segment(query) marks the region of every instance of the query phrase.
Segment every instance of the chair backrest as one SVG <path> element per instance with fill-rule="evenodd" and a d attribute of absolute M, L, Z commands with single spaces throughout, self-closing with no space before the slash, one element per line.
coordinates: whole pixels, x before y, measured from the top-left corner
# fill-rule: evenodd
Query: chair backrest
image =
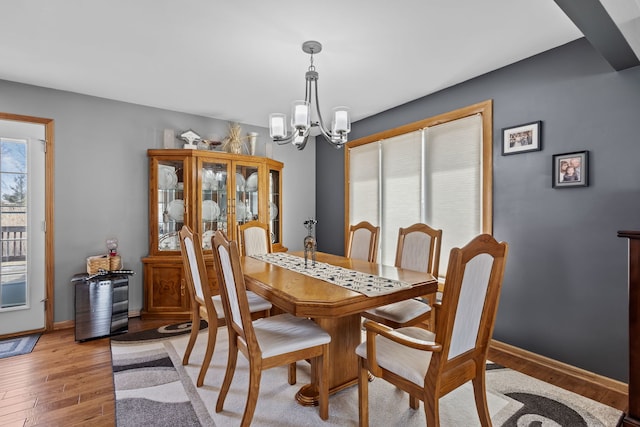
<path fill-rule="evenodd" d="M 452 248 L 450 255 L 441 309 L 436 326 L 436 341 L 442 344 L 443 350 L 433 354 L 432 361 L 427 375 L 441 375 L 441 371 L 458 369 L 465 371 L 465 362 L 471 359 L 478 366 L 484 366 L 494 325 L 503 278 L 508 247 L 504 242 L 499 243 L 490 235 L 482 233 L 462 248 Z"/>
<path fill-rule="evenodd" d="M 436 230 L 425 224 L 421 223 L 417 223 L 405 228 L 400 228 L 399 230 L 396 254 L 395 266 L 402 268 L 429 273 L 438 278 L 440 255 L 442 235 L 442 230 Z"/>
<path fill-rule="evenodd" d="M 255 220 L 242 224 L 238 224 L 238 238 L 240 250 L 242 255 L 249 255 L 271 253 L 272 251 L 272 245 L 270 237 L 270 232 L 268 224 Z"/>
<path fill-rule="evenodd" d="M 377 259 L 378 241 L 380 230 L 379 226 L 374 226 L 365 220 L 355 225 L 351 225 L 349 228 L 348 238 L 346 248 L 346 257 L 349 258 L 365 260 L 371 262 L 375 262 Z"/>
<path fill-rule="evenodd" d="M 240 262 L 240 255 L 237 242 L 228 240 L 222 232 L 216 230 L 213 241 L 214 266 L 216 270 L 228 327 L 232 328 L 235 333 L 246 343 L 249 351 L 259 351 L 259 347 L 253 331 L 253 327 L 242 269 Z"/>
<path fill-rule="evenodd" d="M 208 310 L 213 310 L 211 313 L 215 315 L 215 309 L 212 302 L 207 272 L 199 236 L 191 231 L 189 227 L 183 226 L 179 233 L 180 239 L 180 246 L 183 264 L 184 278 L 190 293 L 193 299 L 200 304 L 205 306 Z"/>

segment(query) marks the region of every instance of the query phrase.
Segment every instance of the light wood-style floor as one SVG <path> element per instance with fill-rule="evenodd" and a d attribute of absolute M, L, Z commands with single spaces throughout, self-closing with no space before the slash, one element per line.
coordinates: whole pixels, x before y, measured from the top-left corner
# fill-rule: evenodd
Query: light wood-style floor
<path fill-rule="evenodd" d="M 31 354 L 0 359 L 0 427 L 45 425 L 49 427 L 58 426 L 115 426 L 115 402 L 109 337 L 80 343 L 74 342 L 74 329 L 65 329 L 43 334 Z M 492 351 L 489 356 L 492 361 L 535 377 L 622 410 L 627 407 L 627 395 L 603 387 L 579 381 L 564 374 L 515 357 Z M 129 331 L 135 331 L 157 327 L 172 321 L 145 321 L 135 318 L 130 320 Z"/>

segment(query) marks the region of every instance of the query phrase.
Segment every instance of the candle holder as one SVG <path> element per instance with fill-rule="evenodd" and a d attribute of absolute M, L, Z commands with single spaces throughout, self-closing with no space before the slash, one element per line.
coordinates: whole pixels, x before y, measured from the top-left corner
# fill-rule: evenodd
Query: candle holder
<path fill-rule="evenodd" d="M 316 256 L 317 244 L 315 236 L 315 225 L 317 224 L 317 220 L 310 218 L 303 223 L 307 229 L 308 233 L 303 242 L 304 246 L 305 268 L 308 268 L 308 257 L 311 256 L 312 262 L 312 267 L 315 267 L 316 263 Z"/>

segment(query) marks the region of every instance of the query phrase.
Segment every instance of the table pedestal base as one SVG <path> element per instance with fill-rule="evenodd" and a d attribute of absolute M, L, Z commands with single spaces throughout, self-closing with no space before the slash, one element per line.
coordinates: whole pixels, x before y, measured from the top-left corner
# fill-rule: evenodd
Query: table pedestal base
<path fill-rule="evenodd" d="M 314 384 L 308 384 L 304 386 L 297 392 L 295 397 L 299 404 L 303 406 L 319 406 L 319 394 Z M 357 385 L 358 381 L 356 379 L 336 387 L 330 388 L 329 395 L 334 394 L 347 388 L 352 386 Z M 370 373 L 368 373 L 368 381 L 371 382 L 376 378 Z"/>
<path fill-rule="evenodd" d="M 331 366 L 328 379 L 330 395 L 357 384 L 358 380 L 358 363 L 355 349 L 361 340 L 361 318 L 359 314 L 333 318 L 314 318 L 315 322 L 331 335 L 331 341 L 329 345 L 329 358 Z M 301 405 L 312 406 L 318 405 L 318 378 L 315 372 L 319 369 L 314 358 L 311 362 L 311 383 L 302 387 L 296 395 L 296 399 Z"/>
<path fill-rule="evenodd" d="M 300 405 L 305 406 L 319 406 L 319 392 L 314 384 L 307 384 L 300 389 L 296 394 L 296 399 Z M 334 394 L 347 388 L 352 386 L 357 385 L 357 379 L 353 380 L 338 386 L 330 388 L 329 395 Z"/>

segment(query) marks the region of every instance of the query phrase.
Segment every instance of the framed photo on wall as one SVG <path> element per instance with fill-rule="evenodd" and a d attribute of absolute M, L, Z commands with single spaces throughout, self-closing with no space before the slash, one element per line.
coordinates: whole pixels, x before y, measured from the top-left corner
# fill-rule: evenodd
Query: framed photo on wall
<path fill-rule="evenodd" d="M 552 155 L 553 161 L 553 188 L 574 187 L 584 187 L 588 186 L 588 180 L 589 176 L 588 165 L 589 161 L 588 157 L 589 151 L 571 152 L 570 153 L 556 154 Z"/>
<path fill-rule="evenodd" d="M 541 120 L 512 127 L 502 129 L 502 155 L 516 154 L 533 151 L 541 151 L 541 139 L 540 135 L 541 129 Z"/>

